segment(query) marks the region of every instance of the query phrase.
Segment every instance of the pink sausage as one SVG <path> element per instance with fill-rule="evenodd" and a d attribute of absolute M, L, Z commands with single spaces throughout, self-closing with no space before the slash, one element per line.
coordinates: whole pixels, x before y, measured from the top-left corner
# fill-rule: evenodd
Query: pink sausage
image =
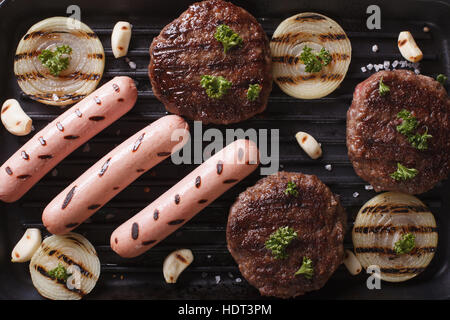
<path fill-rule="evenodd" d="M 237 140 L 226 147 L 202 164 L 160 197 L 133 217 L 121 225 L 112 233 L 110 241 L 112 249 L 121 256 L 129 258 L 138 256 L 154 246 L 180 227 L 227 190 L 243 179 L 258 167 L 259 161 L 259 154 L 256 144 L 248 140 Z"/>
<path fill-rule="evenodd" d="M 56 234 L 67 233 L 91 216 L 122 190 L 144 173 L 182 147 L 189 139 L 188 125 L 180 116 L 170 115 L 159 119 L 134 135 L 110 152 L 89 169 L 57 196 L 45 209 L 42 216 L 43 222 L 49 232 Z"/>
<path fill-rule="evenodd" d="M 4 163 L 0 169 L 0 200 L 7 202 L 13 202 L 19 199 L 47 173 L 72 152 L 123 115 L 133 107 L 137 99 L 137 90 L 133 80 L 128 77 L 116 77 L 111 80 L 69 109 L 40 131 Z"/>

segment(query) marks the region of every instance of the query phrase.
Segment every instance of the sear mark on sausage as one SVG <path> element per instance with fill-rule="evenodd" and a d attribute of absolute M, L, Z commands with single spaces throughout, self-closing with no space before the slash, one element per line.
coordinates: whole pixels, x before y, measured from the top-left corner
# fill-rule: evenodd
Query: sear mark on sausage
<path fill-rule="evenodd" d="M 238 181 L 238 179 L 226 179 L 228 180 L 224 180 L 223 183 L 226 184 L 230 184 L 234 183 Z"/>
<path fill-rule="evenodd" d="M 23 174 L 25 175 L 20 175 L 16 177 L 21 180 L 25 180 L 31 177 L 31 175 L 27 174 Z"/>
<path fill-rule="evenodd" d="M 92 204 L 94 205 L 90 205 L 88 208 L 88 210 L 94 210 L 100 207 L 102 205 L 98 204 Z"/>
<path fill-rule="evenodd" d="M 112 86 L 115 91 L 116 92 L 120 92 L 120 88 L 117 84 L 113 83 Z"/>
<path fill-rule="evenodd" d="M 39 155 L 38 158 L 43 160 L 48 159 L 54 158 L 52 157 L 54 156 L 47 154 L 45 155 Z"/>
<path fill-rule="evenodd" d="M 63 139 L 70 140 L 75 140 L 79 138 L 79 136 L 75 135 L 68 135 L 63 137 L 65 138 Z"/>
<path fill-rule="evenodd" d="M 121 187 L 117 186 L 112 188 L 114 189 L 112 190 L 117 190 Z"/>
<path fill-rule="evenodd" d="M 61 209 L 63 209 L 64 210 L 68 205 L 72 199 L 74 195 L 76 188 L 76 186 L 74 186 L 69 192 L 66 196 L 63 202 Z"/>
<path fill-rule="evenodd" d="M 200 199 L 198 202 L 199 204 L 203 204 L 209 201 L 206 199 Z"/>
<path fill-rule="evenodd" d="M 124 100 L 123 98 L 120 98 L 116 101 L 121 102 L 125 101 Z"/>
<path fill-rule="evenodd" d="M 24 160 L 29 160 L 30 158 L 28 154 L 24 151 L 23 152 L 22 150 L 21 155 Z"/>
<path fill-rule="evenodd" d="M 89 117 L 89 120 L 94 121 L 101 121 L 105 119 L 105 117 L 103 116 L 93 116 Z"/>
<path fill-rule="evenodd" d="M 197 176 L 195 182 L 195 184 L 196 188 L 200 188 L 201 184 L 201 177 L 199 176 Z"/>
<path fill-rule="evenodd" d="M 168 221 L 168 225 L 177 225 L 182 223 L 186 220 L 184 219 L 176 219 L 178 220 L 173 220 L 169 222 Z"/>
<path fill-rule="evenodd" d="M 132 151 L 135 152 L 139 149 L 140 146 L 145 135 L 145 133 L 143 133 L 137 140 L 135 143 Z"/>
<path fill-rule="evenodd" d="M 149 240 L 148 241 L 144 241 L 143 240 L 142 245 L 149 245 L 154 243 L 158 240 Z"/>
<path fill-rule="evenodd" d="M 82 116 L 82 114 L 80 110 L 78 108 L 77 110 L 76 108 L 75 113 L 77 116 L 77 117 L 81 118 Z"/>
<path fill-rule="evenodd" d="M 140 168 L 135 171 L 139 173 L 141 172 L 144 172 L 146 170 L 142 168 Z"/>
<path fill-rule="evenodd" d="M 177 206 L 180 202 L 180 197 L 177 193 L 174 198 L 175 203 Z"/>
<path fill-rule="evenodd" d="M 168 156 L 172 153 L 170 152 L 161 152 L 157 153 L 158 158 L 159 157 L 163 157 Z"/>
<path fill-rule="evenodd" d="M 101 101 L 99 97 L 96 96 L 94 99 L 96 104 L 99 105 L 101 105 Z"/>
<path fill-rule="evenodd" d="M 39 137 L 39 141 L 42 146 L 46 146 L 46 141 L 43 137 Z"/>
<path fill-rule="evenodd" d="M 100 176 L 98 177 L 102 177 L 105 173 L 107 170 L 108 169 L 111 158 L 109 158 L 102 167 L 98 175 Z"/>
<path fill-rule="evenodd" d="M 5 170 L 8 175 L 12 175 L 13 173 L 10 167 L 8 165 L 5 169 Z"/>
<path fill-rule="evenodd" d="M 137 223 L 133 223 L 132 225 L 131 234 L 133 240 L 136 240 L 138 238 L 139 234 L 139 225 Z"/>
<path fill-rule="evenodd" d="M 117 245 L 118 243 L 118 239 L 116 238 L 115 237 L 114 241 Z"/>
<path fill-rule="evenodd" d="M 158 220 L 159 216 L 159 212 L 156 208 L 154 211 L 153 218 L 155 221 Z"/>
<path fill-rule="evenodd" d="M 220 175 L 223 171 L 223 162 L 219 160 L 219 162 L 217 164 L 217 174 Z"/>

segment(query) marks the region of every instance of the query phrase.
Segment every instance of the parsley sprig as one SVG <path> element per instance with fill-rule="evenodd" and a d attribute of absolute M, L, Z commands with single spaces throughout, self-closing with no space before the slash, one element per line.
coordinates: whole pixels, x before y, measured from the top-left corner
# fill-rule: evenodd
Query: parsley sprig
<path fill-rule="evenodd" d="M 220 25 L 216 28 L 216 32 L 214 36 L 216 40 L 222 43 L 224 49 L 224 53 L 226 53 L 231 49 L 236 46 L 241 46 L 243 41 L 241 37 L 228 26 L 223 24 L 221 25 Z"/>
<path fill-rule="evenodd" d="M 290 195 L 296 197 L 298 197 L 299 194 L 297 189 L 297 185 L 293 181 L 289 181 L 286 188 L 285 193 L 286 195 Z"/>
<path fill-rule="evenodd" d="M 411 252 L 415 247 L 415 238 L 414 234 L 410 233 L 406 233 L 408 234 L 403 234 L 401 238 L 394 244 L 394 250 L 397 255 Z"/>
<path fill-rule="evenodd" d="M 332 61 L 332 57 L 328 51 L 324 48 L 321 49 L 319 53 L 313 53 L 311 47 L 305 46 L 300 56 L 301 60 L 305 66 L 305 71 L 312 73 L 321 71 L 323 67 L 328 65 Z"/>
<path fill-rule="evenodd" d="M 205 89 L 208 96 L 215 99 L 219 99 L 223 97 L 231 87 L 233 83 L 229 81 L 224 78 L 225 77 L 219 76 L 203 75 L 200 82 L 201 86 Z"/>
<path fill-rule="evenodd" d="M 67 45 L 59 46 L 53 51 L 46 49 L 42 51 L 38 57 L 42 64 L 49 69 L 50 73 L 55 76 L 59 76 L 60 72 L 67 69 L 70 61 L 70 55 L 72 52 L 72 48 Z"/>
<path fill-rule="evenodd" d="M 390 87 L 386 85 L 383 81 L 383 77 L 381 77 L 379 83 L 379 93 L 382 97 L 383 96 L 390 92 Z"/>
<path fill-rule="evenodd" d="M 303 257 L 303 261 L 301 266 L 297 272 L 295 272 L 295 276 L 302 274 L 303 274 L 305 278 L 310 279 L 311 279 L 314 273 L 314 270 L 312 260 L 307 257 Z"/>
<path fill-rule="evenodd" d="M 443 74 L 439 74 L 436 78 L 436 80 L 440 83 L 441 83 L 442 86 L 444 86 L 447 80 L 447 77 Z"/>
<path fill-rule="evenodd" d="M 293 240 L 298 237 L 297 232 L 293 229 L 287 226 L 281 227 L 269 236 L 269 239 L 265 243 L 265 247 L 272 252 L 276 259 L 285 259 L 289 256 L 286 252 L 286 248 L 290 243 Z"/>
<path fill-rule="evenodd" d="M 254 101 L 258 99 L 261 90 L 261 86 L 258 84 L 251 84 L 248 89 L 247 92 L 247 99 L 250 101 Z"/>
<path fill-rule="evenodd" d="M 414 178 L 417 175 L 418 171 L 417 169 L 413 168 L 408 168 L 400 163 L 397 163 L 397 170 L 391 174 L 389 175 L 395 180 L 406 180 Z"/>
<path fill-rule="evenodd" d="M 69 274 L 64 266 L 60 263 L 59 263 L 57 267 L 47 272 L 49 276 L 55 279 L 66 281 L 71 274 Z"/>
<path fill-rule="evenodd" d="M 397 117 L 402 119 L 402 123 L 397 126 L 397 131 L 406 136 L 408 140 L 412 145 L 412 146 L 421 151 L 426 150 L 428 146 L 427 140 L 433 136 L 428 133 L 428 127 L 423 134 L 418 133 L 414 133 L 418 126 L 417 119 L 408 110 L 404 109 L 398 113 Z"/>

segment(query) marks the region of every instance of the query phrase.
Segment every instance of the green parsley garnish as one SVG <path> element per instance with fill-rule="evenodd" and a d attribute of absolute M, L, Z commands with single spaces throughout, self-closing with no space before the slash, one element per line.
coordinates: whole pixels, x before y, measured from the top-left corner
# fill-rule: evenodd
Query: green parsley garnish
<path fill-rule="evenodd" d="M 224 50 L 225 54 L 226 53 L 232 48 L 236 46 L 241 46 L 243 41 L 241 37 L 230 28 L 229 26 L 223 24 L 221 25 L 220 25 L 216 28 L 216 32 L 214 36 L 216 40 L 222 43 Z"/>
<path fill-rule="evenodd" d="M 312 48 L 305 46 L 300 56 L 301 60 L 305 66 L 305 71 L 312 73 L 321 71 L 323 67 L 328 65 L 332 60 L 330 53 L 323 47 L 318 54 L 312 52 Z"/>
<path fill-rule="evenodd" d="M 312 260 L 306 257 L 303 257 L 303 261 L 302 265 L 298 271 L 293 274 L 296 276 L 300 274 L 303 274 L 305 278 L 310 279 L 311 279 L 314 273 L 314 269 L 313 267 Z"/>
<path fill-rule="evenodd" d="M 228 89 L 230 89 L 232 85 L 232 82 L 226 80 L 224 77 L 220 76 L 203 75 L 200 82 L 201 86 L 205 89 L 208 96 L 215 99 L 220 99 L 224 95 L 227 93 Z"/>
<path fill-rule="evenodd" d="M 416 130 L 418 124 L 417 120 L 408 110 L 404 109 L 398 113 L 397 117 L 402 119 L 402 123 L 397 126 L 397 131 L 406 136 L 413 147 L 417 149 L 422 151 L 427 149 L 428 147 L 427 139 L 431 138 L 433 136 L 428 133 L 428 127 L 424 134 L 414 133 L 412 132 Z"/>
<path fill-rule="evenodd" d="M 72 52 L 72 48 L 67 45 L 57 46 L 56 51 L 52 51 L 47 49 L 43 50 L 41 54 L 38 57 L 42 64 L 49 69 L 50 73 L 55 76 L 59 76 L 60 72 L 68 68 L 70 58 L 69 56 Z"/>
<path fill-rule="evenodd" d="M 379 83 L 379 93 L 382 97 L 383 96 L 390 92 L 390 87 L 383 83 L 383 77 L 381 77 Z"/>
<path fill-rule="evenodd" d="M 293 181 L 289 181 L 286 188 L 285 193 L 287 195 L 291 195 L 295 197 L 298 197 L 299 192 L 298 194 L 297 186 Z"/>
<path fill-rule="evenodd" d="M 403 234 L 401 238 L 396 242 L 394 246 L 394 250 L 397 255 L 399 254 L 403 254 L 411 252 L 415 247 L 415 238 L 414 234 L 410 233 L 406 233 L 408 234 Z"/>
<path fill-rule="evenodd" d="M 397 169 L 394 173 L 390 174 L 391 177 L 396 180 L 405 180 L 414 178 L 417 175 L 418 171 L 417 169 L 413 168 L 408 168 L 404 166 L 400 163 L 397 163 Z"/>
<path fill-rule="evenodd" d="M 251 84 L 248 89 L 247 92 L 247 99 L 250 101 L 254 101 L 258 99 L 261 90 L 261 86 L 258 84 Z"/>
<path fill-rule="evenodd" d="M 65 267 L 60 263 L 59 262 L 58 267 L 57 267 L 47 272 L 49 276 L 56 279 L 61 280 L 67 281 L 68 277 L 72 274 L 67 273 L 67 271 Z"/>
<path fill-rule="evenodd" d="M 442 86 L 444 86 L 447 80 L 447 77 L 443 74 L 439 74 L 436 78 L 437 81 L 441 83 Z"/>
<path fill-rule="evenodd" d="M 296 232 L 291 227 L 285 226 L 286 227 L 281 227 L 276 231 L 270 235 L 269 239 L 265 243 L 265 247 L 272 252 L 276 259 L 286 259 L 288 256 L 285 250 L 289 243 L 298 236 Z"/>

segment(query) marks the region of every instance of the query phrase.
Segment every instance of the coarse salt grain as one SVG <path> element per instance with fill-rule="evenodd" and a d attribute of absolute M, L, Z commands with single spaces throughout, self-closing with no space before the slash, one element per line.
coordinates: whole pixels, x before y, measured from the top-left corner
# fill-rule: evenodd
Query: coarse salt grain
<path fill-rule="evenodd" d="M 373 186 L 371 185 L 365 185 L 365 190 L 373 190 Z"/>
<path fill-rule="evenodd" d="M 242 282 L 242 279 L 241 278 L 237 278 L 234 280 L 238 283 Z"/>
<path fill-rule="evenodd" d="M 390 66 L 390 61 L 384 61 L 383 65 L 384 69 L 388 70 Z"/>
<path fill-rule="evenodd" d="M 414 72 L 416 74 L 420 74 L 420 70 L 419 69 L 415 69 Z"/>
<path fill-rule="evenodd" d="M 360 195 L 359 194 L 358 192 L 354 192 L 353 195 L 354 198 L 356 198 Z"/>
<path fill-rule="evenodd" d="M 381 68 L 377 65 L 375 65 L 374 68 L 377 73 L 380 69 Z"/>
<path fill-rule="evenodd" d="M 394 60 L 392 64 L 392 67 L 395 68 L 398 66 L 399 62 L 398 60 Z"/>
<path fill-rule="evenodd" d="M 368 71 L 367 70 L 366 67 L 361 67 L 361 71 L 364 72 Z"/>
<path fill-rule="evenodd" d="M 217 285 L 221 280 L 221 278 L 218 274 L 216 277 L 215 275 L 215 281 Z"/>
<path fill-rule="evenodd" d="M 137 67 L 136 63 L 132 61 L 131 61 L 128 63 L 130 68 L 132 69 L 136 69 Z"/>
<path fill-rule="evenodd" d="M 325 164 L 325 169 L 329 171 L 333 170 L 332 169 L 332 168 L 331 164 L 327 164 L 326 166 Z"/>
<path fill-rule="evenodd" d="M 372 70 L 374 66 L 372 65 L 374 64 L 368 64 L 367 67 L 368 70 Z"/>
<path fill-rule="evenodd" d="M 378 51 L 378 47 L 376 44 L 372 46 L 372 52 L 377 52 Z"/>

